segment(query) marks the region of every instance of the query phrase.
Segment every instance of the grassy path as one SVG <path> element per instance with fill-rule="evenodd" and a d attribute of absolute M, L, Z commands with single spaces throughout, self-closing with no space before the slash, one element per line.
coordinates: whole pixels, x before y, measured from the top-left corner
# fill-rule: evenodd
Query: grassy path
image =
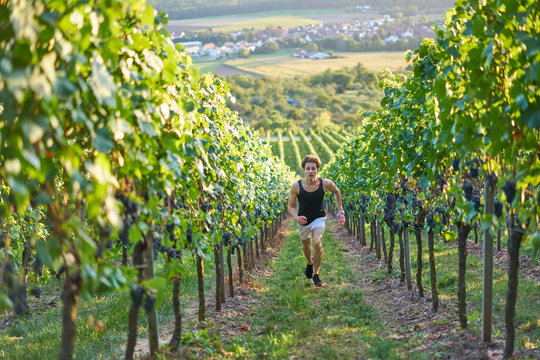
<path fill-rule="evenodd" d="M 327 231 L 323 239 L 324 253 L 324 263 L 320 273 L 325 285 L 321 288 L 314 287 L 304 275 L 305 261 L 301 249 L 301 243 L 293 225 L 285 238 L 282 250 L 270 263 L 272 274 L 261 280 L 256 303 L 248 315 L 236 320 L 242 322 L 245 330 L 241 335 L 223 341 L 229 357 L 248 359 L 285 359 L 298 358 L 321 359 L 359 359 L 387 359 L 407 357 L 424 358 L 420 353 L 404 353 L 409 346 L 407 339 L 395 340 L 392 333 L 385 329 L 383 320 L 375 307 L 366 303 L 358 281 L 358 275 L 354 270 L 353 258 L 346 258 L 346 249 L 335 240 L 331 232 Z"/>

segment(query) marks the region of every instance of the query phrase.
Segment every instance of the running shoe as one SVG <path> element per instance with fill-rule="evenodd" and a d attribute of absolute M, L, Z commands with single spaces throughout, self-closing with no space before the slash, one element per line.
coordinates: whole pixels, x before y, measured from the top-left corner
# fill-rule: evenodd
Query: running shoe
<path fill-rule="evenodd" d="M 313 285 L 318 286 L 322 286 L 323 284 L 321 280 L 320 279 L 318 274 L 315 274 L 312 279 L 312 281 Z"/>
<path fill-rule="evenodd" d="M 309 265 L 309 263 L 306 267 L 305 274 L 308 279 L 311 279 L 313 275 L 313 264 Z"/>

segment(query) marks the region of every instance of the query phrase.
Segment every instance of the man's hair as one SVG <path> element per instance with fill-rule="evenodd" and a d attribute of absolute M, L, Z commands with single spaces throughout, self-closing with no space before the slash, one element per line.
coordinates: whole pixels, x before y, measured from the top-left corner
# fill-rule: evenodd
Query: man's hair
<path fill-rule="evenodd" d="M 314 155 L 306 155 L 303 159 L 301 163 L 302 169 L 306 169 L 305 168 L 306 163 L 311 162 L 316 164 L 317 169 L 319 169 L 321 165 L 321 163 L 318 157 Z"/>

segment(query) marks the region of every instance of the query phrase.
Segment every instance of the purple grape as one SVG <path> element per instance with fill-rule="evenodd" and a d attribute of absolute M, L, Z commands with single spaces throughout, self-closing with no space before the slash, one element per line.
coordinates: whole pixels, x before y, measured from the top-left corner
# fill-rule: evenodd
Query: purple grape
<path fill-rule="evenodd" d="M 130 291 L 130 294 L 132 301 L 133 306 L 136 308 L 140 307 L 142 303 L 143 296 L 145 295 L 146 291 L 144 287 L 139 286 L 139 287 Z"/>
<path fill-rule="evenodd" d="M 498 181 L 498 177 L 494 174 L 492 173 L 488 175 L 487 178 L 490 187 L 495 187 Z"/>
<path fill-rule="evenodd" d="M 459 171 L 459 167 L 460 161 L 457 157 L 453 157 L 455 158 L 452 161 L 452 165 L 453 169 L 455 172 Z"/>
<path fill-rule="evenodd" d="M 494 212 L 497 217 L 501 217 L 503 213 L 503 203 L 498 200 L 496 200 L 494 204 Z"/>
<path fill-rule="evenodd" d="M 474 188 L 472 184 L 468 181 L 465 181 L 462 186 L 462 190 L 464 191 L 464 195 L 467 200 L 467 201 L 471 201 L 473 196 L 473 192 Z"/>
<path fill-rule="evenodd" d="M 476 211 L 479 212 L 481 211 L 481 203 L 480 196 L 476 195 L 474 195 L 472 199 Z"/>
<path fill-rule="evenodd" d="M 42 293 L 42 288 L 37 286 L 33 287 L 30 291 L 32 295 L 38 299 L 39 299 Z"/>
<path fill-rule="evenodd" d="M 143 306 L 146 313 L 149 314 L 155 309 L 155 307 L 156 297 L 147 294 L 146 299 L 146 300 Z"/>
<path fill-rule="evenodd" d="M 507 180 L 505 184 L 503 185 L 502 189 L 505 194 L 506 198 L 506 200 L 510 205 L 513 201 L 516 193 L 516 185 L 515 181 Z"/>

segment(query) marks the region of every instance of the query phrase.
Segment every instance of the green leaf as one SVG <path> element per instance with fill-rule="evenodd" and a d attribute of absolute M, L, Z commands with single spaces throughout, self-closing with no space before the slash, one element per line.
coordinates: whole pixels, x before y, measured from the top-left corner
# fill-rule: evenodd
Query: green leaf
<path fill-rule="evenodd" d="M 521 117 L 522 122 L 528 127 L 531 129 L 536 129 L 536 130 L 540 129 L 540 102 L 535 102 L 537 103 L 529 104 L 528 109 L 523 112 L 523 113 Z"/>
<path fill-rule="evenodd" d="M 142 240 L 142 234 L 138 227 L 136 226 L 131 226 L 129 232 L 129 237 L 130 243 L 134 244 Z"/>

